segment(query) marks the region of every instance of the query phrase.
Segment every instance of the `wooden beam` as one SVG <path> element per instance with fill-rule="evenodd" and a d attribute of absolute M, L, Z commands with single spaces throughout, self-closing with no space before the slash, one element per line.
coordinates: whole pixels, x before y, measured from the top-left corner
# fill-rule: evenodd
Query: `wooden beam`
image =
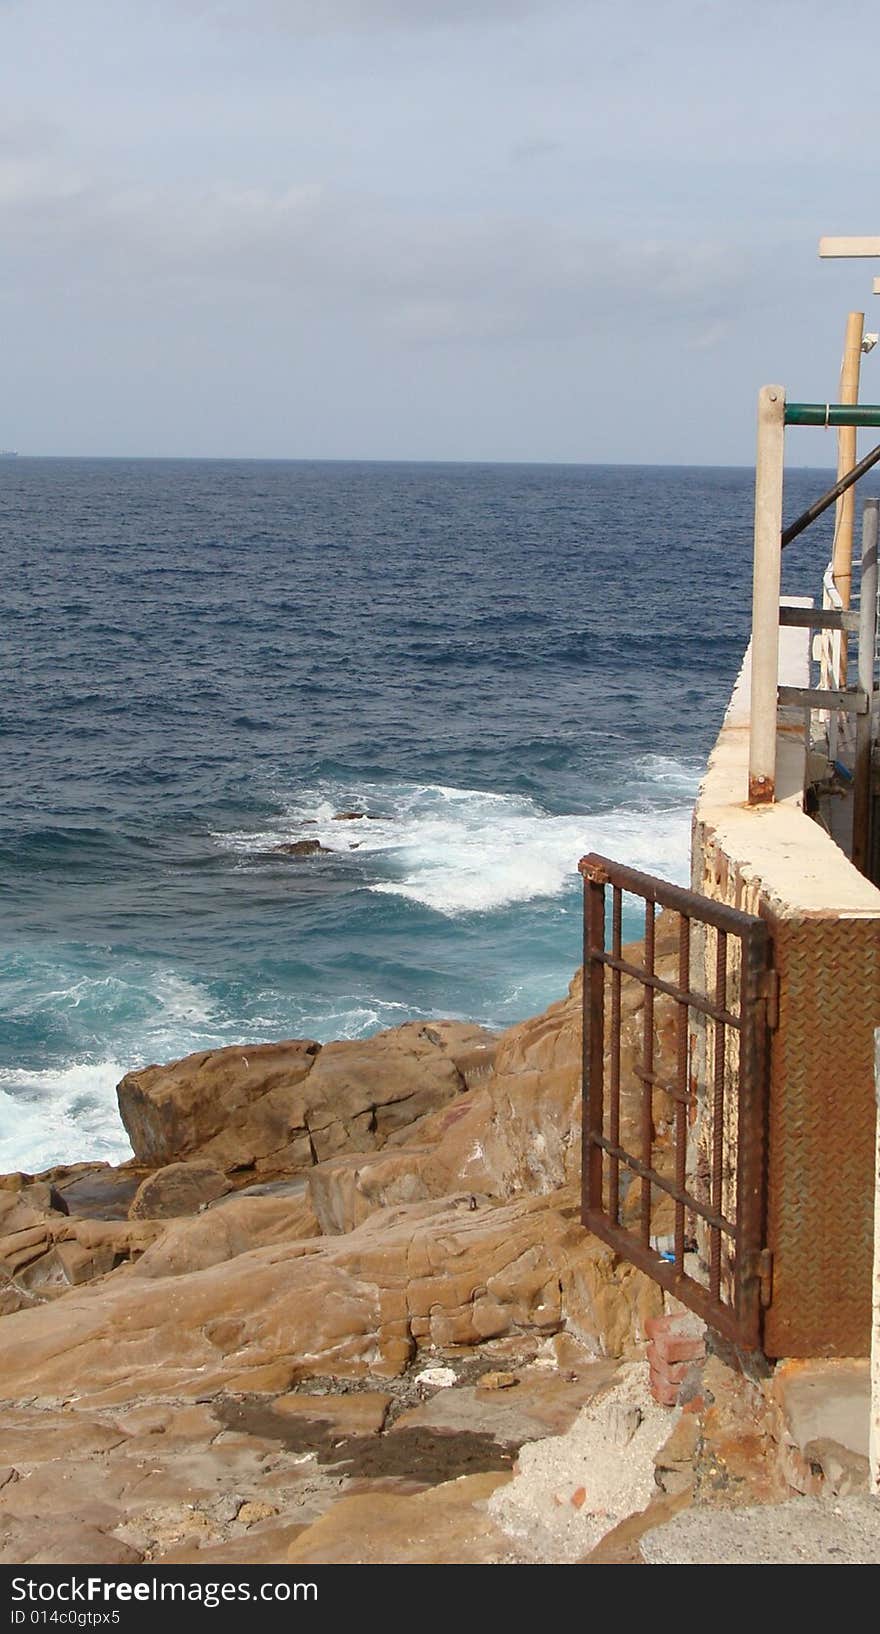
<path fill-rule="evenodd" d="M 819 243 L 819 258 L 880 257 L 880 237 L 821 237 Z"/>

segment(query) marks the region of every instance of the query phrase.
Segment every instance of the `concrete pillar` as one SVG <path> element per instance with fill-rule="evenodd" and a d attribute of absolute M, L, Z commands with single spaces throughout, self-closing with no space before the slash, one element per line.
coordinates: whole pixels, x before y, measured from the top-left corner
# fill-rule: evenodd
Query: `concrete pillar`
<path fill-rule="evenodd" d="M 771 384 L 759 392 L 755 500 L 749 776 L 749 804 L 763 804 L 775 801 L 780 584 L 784 441 L 785 389 Z"/>

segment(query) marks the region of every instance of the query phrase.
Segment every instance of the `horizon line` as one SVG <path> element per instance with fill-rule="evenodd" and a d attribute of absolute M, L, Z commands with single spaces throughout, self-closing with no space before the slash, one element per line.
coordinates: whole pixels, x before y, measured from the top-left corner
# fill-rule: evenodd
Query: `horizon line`
<path fill-rule="evenodd" d="M 566 468 L 754 470 L 754 462 L 701 460 L 688 462 L 673 460 L 655 461 L 550 459 L 504 459 L 448 457 L 380 456 L 343 456 L 207 454 L 104 454 L 38 453 L 16 450 L 0 451 L 0 467 L 19 460 L 169 463 L 231 463 L 321 465 L 363 465 L 535 467 Z M 832 469 L 823 465 L 797 464 L 792 462 L 787 469 L 819 470 Z"/>

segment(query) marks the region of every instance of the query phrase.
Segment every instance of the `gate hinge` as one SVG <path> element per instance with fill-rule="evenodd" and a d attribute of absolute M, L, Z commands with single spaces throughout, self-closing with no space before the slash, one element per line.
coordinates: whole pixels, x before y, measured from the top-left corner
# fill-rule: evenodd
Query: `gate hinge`
<path fill-rule="evenodd" d="M 766 1017 L 767 1025 L 770 1030 L 777 1030 L 779 1023 L 779 998 L 780 986 L 778 973 L 772 969 L 763 973 L 759 982 L 759 995 L 766 1000 Z"/>
<path fill-rule="evenodd" d="M 772 1300 L 772 1286 L 773 1256 L 769 1248 L 754 1252 L 750 1257 L 748 1267 L 748 1276 L 759 1283 L 760 1298 L 761 1308 L 768 1309 Z"/>

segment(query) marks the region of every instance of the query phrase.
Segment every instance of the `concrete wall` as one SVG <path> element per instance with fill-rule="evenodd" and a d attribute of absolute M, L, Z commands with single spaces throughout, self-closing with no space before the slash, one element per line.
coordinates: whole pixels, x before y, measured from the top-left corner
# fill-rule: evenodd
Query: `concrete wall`
<path fill-rule="evenodd" d="M 802 809 L 808 721 L 801 710 L 781 711 L 777 743 L 777 803 L 757 808 L 747 804 L 750 664 L 748 653 L 698 795 L 693 824 L 692 879 L 694 889 L 766 920 L 771 929 L 775 965 L 780 977 L 779 1020 L 771 1039 L 768 1123 L 768 1245 L 773 1256 L 772 1300 L 765 1317 L 765 1348 L 770 1355 L 867 1354 L 870 1336 L 874 1127 L 872 1031 L 880 1022 L 880 892 L 860 875 L 827 833 Z M 780 630 L 780 683 L 808 686 L 809 636 L 804 630 Z M 705 1162 L 707 1107 L 700 1106 L 694 1134 L 692 1164 Z M 730 1150 L 729 1180 L 735 1173 L 735 1084 L 724 1116 Z M 699 1081 L 711 1083 L 712 1038 L 702 1037 Z M 711 986 L 712 948 L 706 945 L 707 985 Z"/>

